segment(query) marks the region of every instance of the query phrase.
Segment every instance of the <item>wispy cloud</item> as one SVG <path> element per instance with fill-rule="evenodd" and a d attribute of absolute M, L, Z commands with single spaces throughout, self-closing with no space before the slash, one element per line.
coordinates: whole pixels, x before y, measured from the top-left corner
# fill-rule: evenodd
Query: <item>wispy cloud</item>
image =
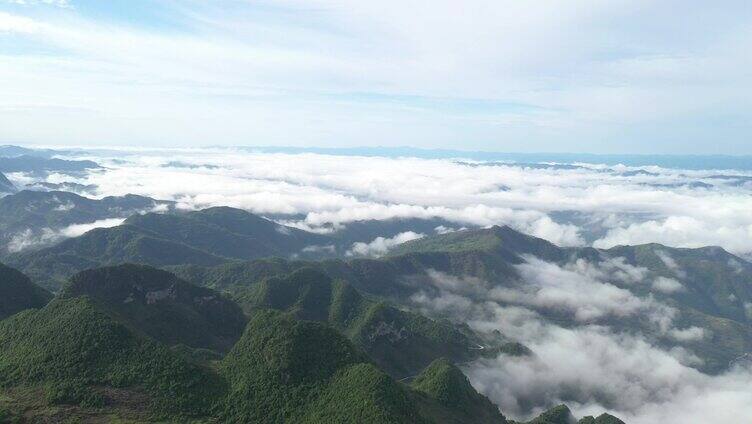
<path fill-rule="evenodd" d="M 0 90 L 6 110 L 14 103 L 68 105 L 67 111 L 19 110 L 1 120 L 5 136 L 33 142 L 159 143 L 169 145 L 202 144 L 437 145 L 512 150 L 624 151 L 638 151 L 749 151 L 743 135 L 748 127 L 749 98 L 742 94 L 752 83 L 747 72 L 750 59 L 737 53 L 749 45 L 749 11 L 744 2 L 733 1 L 718 9 L 700 4 L 688 9 L 683 2 L 616 1 L 599 4 L 553 0 L 540 3 L 465 1 L 460 12 L 455 2 L 443 1 L 412 5 L 408 14 L 402 2 L 380 2 L 376 8 L 364 2 L 190 2 L 156 5 L 135 1 L 128 12 L 105 5 L 76 7 L 74 2 L 53 1 L 60 13 L 38 13 L 35 7 L 20 7 L 17 0 L 0 6 L 6 10 L 3 37 L 11 41 L 0 53 L 0 79 L 13 82 Z M 75 110 L 96 110 L 100 115 L 95 122 Z M 680 28 L 693 27 L 692 36 L 677 38 Z M 44 119 L 46 126 L 31 125 Z"/>

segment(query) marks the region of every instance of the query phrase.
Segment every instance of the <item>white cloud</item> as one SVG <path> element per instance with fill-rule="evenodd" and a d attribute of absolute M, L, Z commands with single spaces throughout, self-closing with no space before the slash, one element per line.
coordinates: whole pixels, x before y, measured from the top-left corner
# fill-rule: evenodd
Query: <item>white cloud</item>
<path fill-rule="evenodd" d="M 136 26 L 116 16 L 105 22 L 85 11 L 33 14 L 30 8 L 13 8 L 45 25 L 43 30 L 21 31 L 30 47 L 25 54 L 0 57 L 0 80 L 13 82 L 2 88 L 2 107 L 16 112 L 0 116 L 0 123 L 10 138 L 41 142 L 60 141 L 60 134 L 76 134 L 75 140 L 115 143 L 136 142 L 204 145 L 208 139 L 234 144 L 257 140 L 263 143 L 334 144 L 449 145 L 490 149 L 498 147 L 501 139 L 508 150 L 618 150 L 629 141 L 631 148 L 646 151 L 679 149 L 691 142 L 695 150 L 708 151 L 722 143 L 730 153 L 749 148 L 743 136 L 750 104 L 744 88 L 750 86 L 747 57 L 738 53 L 750 45 L 747 5 L 735 1 L 721 9 L 703 5 L 686 9 L 681 2 L 615 1 L 601 3 L 549 0 L 542 5 L 525 2 L 464 1 L 460 12 L 455 2 L 412 3 L 408 14 L 402 2 L 386 1 L 373 6 L 363 2 L 274 2 L 273 7 L 236 4 L 229 10 L 220 1 L 162 5 L 170 18 Z M 686 27 L 697 29 L 689 37 L 674 36 Z M 720 118 L 731 122 L 723 128 L 715 124 Z M 47 126 L 33 126 L 43 116 Z M 42 1 L 65 6 L 63 0 Z M 52 49 L 60 55 L 39 54 Z M 123 91 L 123 82 L 134 89 Z"/>
<path fill-rule="evenodd" d="M 683 424 L 690 422 L 750 421 L 752 414 L 746 406 L 752 399 L 752 370 L 740 366 L 718 376 L 706 375 L 692 368 L 703 363 L 690 349 L 680 346 L 664 349 L 655 345 L 652 337 L 603 325 L 585 322 L 564 328 L 532 309 L 544 307 L 550 312 L 560 305 L 569 310 L 585 312 L 584 316 L 622 316 L 647 312 L 661 316 L 666 308 L 656 301 L 613 289 L 609 283 L 618 267 L 581 262 L 559 267 L 528 258 L 528 266 L 521 267 L 526 276 L 523 285 L 509 288 L 506 283 L 454 277 L 436 272 L 429 273 L 432 285 L 439 291 L 425 290 L 412 297 L 411 301 L 427 314 L 465 322 L 479 332 L 499 331 L 508 338 L 518 341 L 531 348 L 534 354 L 527 357 L 512 357 L 501 355 L 495 359 L 484 359 L 462 366 L 473 385 L 497 404 L 509 418 L 528 419 L 544 409 L 563 402 L 567 403 L 577 416 L 594 415 L 607 411 L 632 424 Z M 669 313 L 655 330 L 680 344 L 696 342 L 708 336 L 707 331 L 697 327 L 675 328 Z M 519 295 L 497 297 L 495 284 L 500 284 Z M 555 288 L 556 292 L 536 294 L 549 288 Z M 646 284 L 650 282 L 631 280 L 630 284 Z"/>
<path fill-rule="evenodd" d="M 658 277 L 653 281 L 652 286 L 657 291 L 668 294 L 679 292 L 684 290 L 684 286 L 680 282 L 675 279 L 661 276 L 662 277 Z"/>
<path fill-rule="evenodd" d="M 377 257 L 382 256 L 387 253 L 390 249 L 398 245 L 406 242 L 424 237 L 425 235 L 410 231 L 400 233 L 391 238 L 378 237 L 369 243 L 361 242 L 355 242 L 346 253 L 347 256 L 364 256 Z"/>
<path fill-rule="evenodd" d="M 11 236 L 6 246 L 9 252 L 15 253 L 32 248 L 36 248 L 51 245 L 64 239 L 81 236 L 87 232 L 97 228 L 108 228 L 120 225 L 125 221 L 125 218 L 109 218 L 81 224 L 73 224 L 60 229 L 44 228 L 35 230 L 27 229 Z"/>
<path fill-rule="evenodd" d="M 742 188 L 715 179 L 711 189 L 664 186 L 668 184 L 707 180 L 719 171 L 690 171 L 649 168 L 654 175 L 624 176 L 620 173 L 643 168 L 590 165 L 574 170 L 524 168 L 512 166 L 468 166 L 448 160 L 320 155 L 314 154 L 268 154 L 219 149 L 153 149 L 118 153 L 103 152 L 79 157 L 100 161 L 107 168 L 80 178 L 64 177 L 69 181 L 98 186 L 98 196 L 136 194 L 178 202 L 179 206 L 190 209 L 212 206 L 234 206 L 265 215 L 288 214 L 283 224 L 320 232 L 329 232 L 352 221 L 397 218 L 441 218 L 456 223 L 456 227 L 471 226 L 509 225 L 518 230 L 566 246 L 592 245 L 601 248 L 622 244 L 662 243 L 670 246 L 691 247 L 717 244 L 738 255 L 752 254 L 752 196 Z M 171 161 L 203 166 L 196 168 L 163 167 Z M 23 176 L 12 174 L 14 181 L 27 181 Z M 681 270 L 674 269 L 677 278 L 681 279 Z M 745 177 L 750 173 L 728 173 Z"/>
<path fill-rule="evenodd" d="M 678 330 L 680 329 L 672 329 L 669 334 L 672 337 L 681 342 L 694 341 L 700 340 L 704 338 L 707 332 L 703 329 L 698 327 L 689 327 L 689 328 Z"/>

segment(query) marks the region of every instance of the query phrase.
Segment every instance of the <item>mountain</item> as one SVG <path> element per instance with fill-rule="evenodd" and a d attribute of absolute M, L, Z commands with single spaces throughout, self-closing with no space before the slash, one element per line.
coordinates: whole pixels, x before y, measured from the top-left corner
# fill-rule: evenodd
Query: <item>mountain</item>
<path fill-rule="evenodd" d="M 74 230 L 76 225 L 89 225 L 102 220 L 119 218 L 124 219 L 134 214 L 159 209 L 169 210 L 173 206 L 172 202 L 154 200 L 147 197 L 132 195 L 91 199 L 67 192 L 59 191 L 42 192 L 26 190 L 0 198 L 0 213 L 4 218 L 0 224 L 0 253 L 5 253 L 48 246 L 63 238 L 81 234 L 75 232 L 84 230 Z"/>
<path fill-rule="evenodd" d="M 269 220 L 243 210 L 226 207 L 216 207 L 183 214 L 155 214 L 135 215 L 127 220 L 126 224 L 152 232 L 167 240 L 186 244 L 216 255 L 228 258 L 245 260 L 271 256 L 281 256 L 285 257 L 301 252 L 305 247 L 327 242 L 328 238 L 294 228 L 280 225 Z"/>
<path fill-rule="evenodd" d="M 87 408 L 118 408 L 137 415 L 142 419 L 150 417 L 205 415 L 222 391 L 222 381 L 214 375 L 210 369 L 194 364 L 171 352 L 166 346 L 138 335 L 116 320 L 85 297 L 69 299 L 56 299 L 40 310 L 28 310 L 0 322 L 0 387 L 4 389 L 17 388 L 3 393 L 3 398 L 9 397 L 17 402 L 39 406 L 35 408 L 24 407 L 27 417 L 36 413 L 45 414 L 50 407 L 42 405 L 76 405 Z M 24 400 L 23 393 L 31 396 L 31 400 Z"/>
<path fill-rule="evenodd" d="M 578 421 L 573 415 L 568 407 L 564 405 L 559 405 L 544 412 L 534 419 L 525 423 L 518 423 L 512 422 L 509 424 L 625 424 L 623 421 L 607 413 L 602 414 L 596 418 L 590 416 L 584 417 Z"/>
<path fill-rule="evenodd" d="M 74 276 L 61 292 L 61 298 L 87 296 L 89 300 L 118 317 L 128 327 L 145 334 L 169 346 L 182 344 L 192 348 L 208 349 L 223 352 L 228 351 L 242 335 L 247 320 L 238 306 L 212 290 L 191 285 L 167 272 L 144 266 L 128 264 L 85 271 Z"/>
<path fill-rule="evenodd" d="M 55 158 L 49 158 L 37 156 L 23 155 L 22 156 L 6 157 L 0 157 L 0 172 L 20 172 L 29 173 L 37 175 L 46 175 L 51 172 L 67 174 L 81 174 L 93 169 L 101 168 L 96 162 L 85 160 L 67 160 Z"/>
<path fill-rule="evenodd" d="M 9 180 L 7 178 L 4 174 L 0 173 L 0 194 L 7 193 L 13 193 L 17 191 L 17 190 L 14 184 Z"/>
<path fill-rule="evenodd" d="M 44 307 L 52 297 L 52 294 L 41 288 L 35 285 L 24 275 L 16 270 L 0 264 L 0 321 L 19 312 L 29 309 L 35 309 Z"/>
<path fill-rule="evenodd" d="M 144 264 L 160 267 L 192 264 L 206 266 L 218 265 L 236 259 L 251 259 L 269 256 L 289 256 L 301 251 L 305 247 L 319 242 L 324 237 L 281 225 L 241 210 L 221 207 L 192 212 L 165 214 L 151 213 L 130 216 L 121 226 L 95 229 L 79 237 L 64 240 L 57 245 L 31 252 L 23 252 L 9 256 L 7 260 L 22 269 L 41 284 L 56 291 L 68 277 L 85 269 L 128 262 Z"/>
<path fill-rule="evenodd" d="M 474 416 L 461 421 L 453 418 L 461 415 L 454 405 L 446 405 L 396 382 L 367 361 L 366 357 L 351 345 L 349 341 L 331 328 L 316 322 L 298 321 L 277 312 L 263 311 L 255 313 L 240 341 L 221 363 L 220 371 L 231 383 L 221 416 L 222 422 L 372 423 L 476 423 Z M 503 417 L 499 414 L 500 421 L 494 421 L 503 423 Z"/>
<path fill-rule="evenodd" d="M 392 218 L 381 220 L 366 220 L 354 221 L 346 223 L 340 228 L 333 228 L 330 237 L 335 240 L 335 245 L 342 248 L 342 253 L 349 248 L 356 242 L 370 242 L 378 237 L 391 238 L 401 233 L 408 232 L 412 232 L 420 234 L 431 235 L 439 234 L 441 232 L 455 230 L 462 227 L 456 223 L 439 218 Z"/>
<path fill-rule="evenodd" d="M 407 254 L 444 252 L 448 253 L 485 252 L 494 255 L 510 262 L 516 262 L 518 257 L 526 254 L 533 255 L 546 260 L 563 260 L 566 256 L 567 251 L 543 239 L 524 234 L 508 226 L 494 226 L 490 228 L 459 231 L 409 241 L 398 246 L 390 251 L 390 256 L 398 256 Z"/>
<path fill-rule="evenodd" d="M 439 357 L 446 356 L 457 362 L 465 362 L 477 357 L 479 350 L 469 336 L 450 323 L 431 320 L 415 313 L 401 310 L 382 302 L 367 299 L 346 282 L 333 280 L 321 271 L 313 268 L 302 268 L 285 277 L 270 278 L 260 282 L 247 296 L 240 296 L 240 302 L 251 308 L 270 308 L 287 312 L 296 318 L 328 323 L 345 335 L 357 346 L 365 351 L 378 367 L 394 377 L 399 378 L 412 376 Z"/>
<path fill-rule="evenodd" d="M 487 398 L 479 393 L 473 388 L 465 375 L 447 359 L 441 358 L 431 363 L 411 384 L 412 388 L 428 396 L 461 416 L 457 421 L 472 421 L 478 424 L 506 423 L 506 420 L 495 405 Z"/>
<path fill-rule="evenodd" d="M 2 145 L 0 148 L 0 157 L 8 157 L 31 156 L 46 158 L 50 158 L 56 155 L 61 155 L 69 153 L 70 151 L 46 149 L 33 149 L 11 145 Z"/>
<path fill-rule="evenodd" d="M 605 282 L 642 298 L 657 300 L 674 310 L 674 327 L 680 329 L 697 328 L 690 334 L 665 332 L 640 315 L 629 318 L 605 319 L 600 322 L 620 331 L 632 332 L 639 331 L 658 345 L 670 349 L 676 346 L 691 349 L 703 362 L 696 367 L 704 372 L 717 373 L 727 368 L 735 359 L 752 351 L 752 320 L 748 314 L 748 305 L 752 305 L 752 264 L 717 247 L 682 249 L 658 245 L 622 246 L 604 250 L 587 247 L 562 248 L 546 241 L 520 233 L 508 227 L 492 227 L 485 229 L 474 229 L 427 237 L 399 245 L 384 258 L 374 259 L 328 260 L 318 262 L 273 260 L 225 264 L 209 269 L 198 267 L 179 267 L 174 271 L 189 281 L 232 293 L 241 292 L 271 276 L 289 273 L 304 267 L 315 267 L 336 280 L 344 281 L 365 295 L 378 297 L 405 307 L 415 307 L 409 302 L 413 296 L 438 295 L 440 283 L 449 284 L 468 284 L 464 279 L 473 278 L 490 288 L 526 291 L 530 283 L 519 272 L 519 267 L 533 256 L 560 267 L 573 267 L 580 261 L 600 266 L 631 266 L 639 275 L 640 285 L 612 278 Z M 573 315 L 559 308 L 531 305 L 536 312 L 556 322 L 569 326 L 582 325 Z M 471 290 L 463 294 L 479 302 L 485 300 L 482 296 L 476 297 Z"/>

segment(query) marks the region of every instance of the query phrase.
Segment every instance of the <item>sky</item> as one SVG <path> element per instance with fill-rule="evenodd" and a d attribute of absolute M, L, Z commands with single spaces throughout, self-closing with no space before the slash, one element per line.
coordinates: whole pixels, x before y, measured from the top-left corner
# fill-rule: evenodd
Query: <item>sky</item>
<path fill-rule="evenodd" d="M 0 0 L 0 144 L 145 146 L 178 147 L 219 145 L 352 147 L 357 146 L 405 146 L 495 151 L 696 154 L 752 154 L 752 62 L 752 5 L 747 1 L 638 0 L 442 1 L 219 0 L 215 1 L 79 0 Z"/>

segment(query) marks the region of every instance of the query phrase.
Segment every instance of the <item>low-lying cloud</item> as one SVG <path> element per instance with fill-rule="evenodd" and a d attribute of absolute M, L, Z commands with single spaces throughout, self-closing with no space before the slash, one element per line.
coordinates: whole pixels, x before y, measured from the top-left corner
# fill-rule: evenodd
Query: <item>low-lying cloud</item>
<path fill-rule="evenodd" d="M 12 253 L 17 253 L 29 249 L 47 246 L 58 242 L 67 238 L 77 237 L 96 228 L 108 228 L 120 225 L 125 221 L 125 218 L 109 218 L 81 224 L 73 224 L 60 229 L 44 228 L 34 230 L 30 228 L 17 233 L 11 236 L 6 246 L 7 250 Z"/>
<path fill-rule="evenodd" d="M 565 246 L 593 245 L 604 249 L 615 245 L 656 242 L 679 247 L 718 245 L 739 255 L 752 255 L 752 200 L 747 187 L 734 182 L 747 174 L 728 172 L 719 178 L 719 171 L 692 171 L 585 164 L 575 167 L 527 167 L 510 164 L 479 166 L 475 163 L 435 159 L 341 156 L 314 154 L 276 154 L 226 149 L 177 149 L 95 153 L 76 157 L 98 161 L 106 167 L 79 178 L 54 174 L 47 177 L 52 183 L 71 182 L 97 187 L 97 196 L 135 194 L 177 201 L 182 208 L 193 209 L 211 206 L 234 206 L 260 214 L 278 217 L 298 227 L 323 232 L 359 220 L 399 218 L 439 218 L 456 223 L 456 227 L 507 224 L 519 230 Z"/>
<path fill-rule="evenodd" d="M 639 296 L 630 289 L 652 285 L 653 281 L 645 269 L 629 265 L 621 258 L 592 262 L 581 259 L 564 265 L 549 263 L 528 256 L 517 268 L 524 285 L 506 281 L 496 283 L 475 278 L 450 276 L 436 271 L 429 272 L 431 290 L 422 290 L 409 300 L 426 314 L 467 323 L 482 334 L 498 330 L 508 338 L 521 342 L 533 350 L 533 356 L 513 357 L 502 355 L 493 359 L 483 359 L 466 365 L 464 369 L 474 386 L 497 403 L 505 414 L 514 418 L 526 419 L 555 404 L 565 402 L 579 415 L 595 415 L 608 410 L 631 424 L 684 424 L 690 422 L 746 422 L 752 419 L 752 413 L 747 404 L 752 398 L 752 371 L 742 362 L 724 374 L 716 376 L 705 375 L 694 367 L 703 363 L 685 344 L 706 338 L 708 333 L 700 327 L 679 328 L 674 321 L 675 310 L 649 296 Z M 675 341 L 672 348 L 658 347 L 652 338 L 640 331 L 628 331 L 611 323 L 647 315 L 653 333 Z M 573 317 L 573 325 L 564 326 L 548 315 L 568 314 Z"/>
<path fill-rule="evenodd" d="M 346 251 L 346 256 L 358 256 L 377 257 L 385 255 L 392 248 L 398 245 L 406 242 L 424 237 L 426 235 L 410 231 L 400 233 L 390 238 L 378 237 L 370 242 L 357 242 L 352 245 L 350 249 Z"/>

